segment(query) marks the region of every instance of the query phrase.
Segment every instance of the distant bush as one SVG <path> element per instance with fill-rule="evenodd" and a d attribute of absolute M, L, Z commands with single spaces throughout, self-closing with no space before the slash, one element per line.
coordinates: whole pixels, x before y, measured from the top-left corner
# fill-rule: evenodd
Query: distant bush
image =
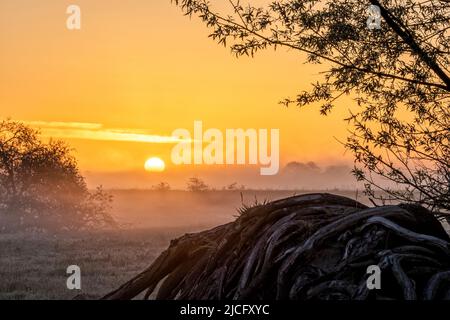
<path fill-rule="evenodd" d="M 226 186 L 225 189 L 228 190 L 232 191 L 233 190 L 238 190 L 238 187 L 237 182 L 235 182 L 231 184 Z"/>
<path fill-rule="evenodd" d="M 84 177 L 80 174 L 76 160 L 71 154 L 70 148 L 62 141 L 51 140 L 47 143 L 40 140 L 39 132 L 19 122 L 10 120 L 0 121 L 0 213 L 7 226 L 20 228 L 37 227 L 48 229 L 79 229 L 109 225 L 114 225 L 114 221 L 109 212 L 112 197 L 100 187 L 93 193 L 88 190 Z"/>
<path fill-rule="evenodd" d="M 189 179 L 187 183 L 187 189 L 188 191 L 197 192 L 202 192 L 210 190 L 210 187 L 202 180 L 198 178 L 194 177 L 193 177 Z"/>
<path fill-rule="evenodd" d="M 239 186 L 237 182 L 235 182 L 223 187 L 223 190 L 234 191 L 242 191 L 246 190 L 246 186 L 242 184 L 240 185 Z"/>
<path fill-rule="evenodd" d="M 150 188 L 155 191 L 170 191 L 171 189 L 171 187 L 169 183 L 165 182 L 160 182 L 159 184 L 155 185 L 154 185 Z"/>

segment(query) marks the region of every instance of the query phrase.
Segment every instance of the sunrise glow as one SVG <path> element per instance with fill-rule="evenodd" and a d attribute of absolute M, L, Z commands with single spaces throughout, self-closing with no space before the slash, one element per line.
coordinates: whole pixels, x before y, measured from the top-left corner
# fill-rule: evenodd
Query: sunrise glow
<path fill-rule="evenodd" d="M 149 172 L 161 172 L 165 170 L 165 164 L 163 160 L 157 157 L 152 157 L 147 160 L 146 161 L 144 165 L 145 170 Z"/>

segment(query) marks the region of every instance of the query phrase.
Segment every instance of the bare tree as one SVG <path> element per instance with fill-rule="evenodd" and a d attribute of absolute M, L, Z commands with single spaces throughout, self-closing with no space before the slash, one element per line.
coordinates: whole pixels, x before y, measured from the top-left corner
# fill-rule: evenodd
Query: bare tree
<path fill-rule="evenodd" d="M 1 213 L 10 220 L 25 226 L 60 227 L 71 229 L 76 229 L 89 226 L 96 226 L 104 224 L 113 225 L 114 221 L 109 214 L 109 205 L 112 199 L 101 187 L 94 192 L 89 191 L 83 177 L 79 171 L 76 160 L 71 154 L 68 146 L 61 141 L 51 140 L 47 143 L 42 142 L 37 131 L 19 122 L 10 120 L 0 121 L 0 193 Z"/>
<path fill-rule="evenodd" d="M 380 197 L 373 190 L 382 189 L 389 199 L 420 203 L 435 212 L 448 213 L 450 209 L 450 157 L 449 146 L 450 124 L 450 80 L 448 67 L 450 63 L 450 7 L 448 1 L 432 0 L 415 1 L 411 0 L 363 0 L 296 0 L 274 1 L 266 7 L 258 7 L 235 0 L 229 0 L 229 12 L 215 10 L 212 4 L 205 0 L 174 0 L 187 16 L 197 15 L 212 31 L 210 36 L 221 44 L 229 46 L 236 56 L 252 55 L 263 49 L 283 47 L 300 52 L 309 64 L 326 64 L 327 69 L 322 78 L 312 86 L 311 90 L 299 93 L 296 97 L 283 100 L 282 104 L 288 106 L 293 104 L 301 107 L 314 103 L 320 103 L 320 112 L 326 116 L 344 96 L 350 96 L 354 101 L 348 120 L 351 129 L 345 145 L 355 156 L 354 173 L 357 179 L 365 182 L 366 192 L 373 198 Z M 379 29 L 371 29 L 367 26 L 369 5 L 378 6 L 381 20 Z M 376 177 L 387 179 L 391 184 L 380 183 Z"/>

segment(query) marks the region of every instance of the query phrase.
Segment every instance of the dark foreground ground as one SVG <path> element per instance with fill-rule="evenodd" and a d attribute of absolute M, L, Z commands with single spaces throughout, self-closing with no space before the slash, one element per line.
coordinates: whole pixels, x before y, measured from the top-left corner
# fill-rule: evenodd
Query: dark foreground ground
<path fill-rule="evenodd" d="M 89 234 L 53 235 L 0 234 L 0 299 L 70 299 L 79 294 L 87 294 L 97 296 L 101 296 L 141 271 L 152 262 L 155 257 L 168 246 L 170 239 L 178 236 L 189 230 L 159 229 L 150 229 L 146 230 L 129 230 L 109 232 L 98 232 Z M 81 268 L 82 290 L 68 290 L 66 286 L 67 275 L 66 268 L 70 265 L 77 265 Z"/>
<path fill-rule="evenodd" d="M 114 214 L 119 221 L 123 222 L 124 228 L 118 231 L 100 231 L 92 233 L 71 233 L 47 234 L 25 233 L 13 234 L 4 232 L 0 234 L 0 299 L 70 299 L 79 294 L 87 294 L 95 296 L 101 296 L 128 280 L 148 266 L 169 244 L 170 240 L 188 232 L 202 230 L 234 220 L 243 199 L 248 205 L 256 201 L 273 200 L 290 196 L 296 193 L 291 191 L 271 191 L 245 192 L 241 198 L 240 192 L 231 192 L 219 191 L 199 194 L 175 191 L 165 193 L 146 191 L 115 191 Z M 66 286 L 67 275 L 65 269 L 70 265 L 77 265 L 81 268 L 82 282 L 82 291 L 69 291 Z M 355 198 L 356 192 L 339 192 L 343 195 Z M 359 198 L 358 201 L 367 202 L 367 199 Z"/>

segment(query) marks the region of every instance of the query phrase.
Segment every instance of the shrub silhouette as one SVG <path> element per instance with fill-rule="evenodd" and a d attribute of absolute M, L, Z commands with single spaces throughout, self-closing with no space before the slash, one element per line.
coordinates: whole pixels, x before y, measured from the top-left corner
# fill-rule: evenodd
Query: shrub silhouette
<path fill-rule="evenodd" d="M 69 146 L 62 141 L 52 140 L 46 143 L 40 139 L 39 132 L 20 122 L 10 120 L 0 121 L 0 212 L 8 228 L 19 228 L 36 227 L 48 229 L 64 228 L 69 230 L 96 227 L 103 225 L 114 225 L 114 221 L 108 212 L 112 198 L 100 187 L 94 192 L 89 192 L 84 178 L 79 171 L 76 159 L 72 156 Z"/>

